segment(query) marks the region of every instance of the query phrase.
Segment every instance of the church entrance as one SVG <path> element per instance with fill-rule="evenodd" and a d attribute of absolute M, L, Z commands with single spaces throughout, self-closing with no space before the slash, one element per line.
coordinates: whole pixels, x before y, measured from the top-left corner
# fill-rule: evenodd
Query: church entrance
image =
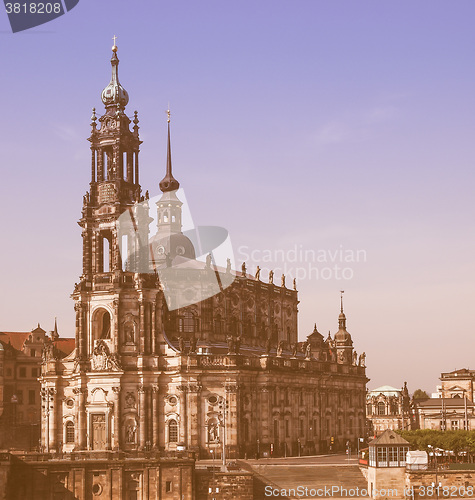
<path fill-rule="evenodd" d="M 92 414 L 92 446 L 93 450 L 105 450 L 106 446 L 106 429 L 105 414 Z"/>

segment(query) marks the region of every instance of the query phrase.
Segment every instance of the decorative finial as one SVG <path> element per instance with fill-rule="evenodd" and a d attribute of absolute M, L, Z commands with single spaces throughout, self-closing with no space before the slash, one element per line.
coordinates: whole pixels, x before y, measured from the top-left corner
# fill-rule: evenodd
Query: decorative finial
<path fill-rule="evenodd" d="M 117 52 L 118 48 L 116 44 L 117 35 L 116 37 L 115 34 L 112 38 L 114 42 L 114 44 L 112 48 L 112 50 L 115 54 Z"/>
<path fill-rule="evenodd" d="M 341 304 L 341 313 L 343 313 L 343 297 L 344 291 L 342 290 L 340 291 L 341 297 L 340 296 Z"/>
<path fill-rule="evenodd" d="M 173 177 L 172 170 L 171 151 L 170 128 L 170 111 L 168 108 L 167 113 L 168 141 L 167 146 L 167 162 L 166 175 L 159 184 L 159 186 L 162 192 L 177 191 L 180 185 L 178 181 Z"/>
<path fill-rule="evenodd" d="M 92 109 L 92 114 L 91 119 L 94 123 L 97 119 L 95 112 L 96 110 L 94 106 Z"/>

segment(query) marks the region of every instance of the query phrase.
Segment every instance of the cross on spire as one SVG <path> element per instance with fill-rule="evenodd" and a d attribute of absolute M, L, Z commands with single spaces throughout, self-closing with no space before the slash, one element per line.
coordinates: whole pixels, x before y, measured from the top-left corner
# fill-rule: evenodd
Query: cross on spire
<path fill-rule="evenodd" d="M 117 37 L 115 34 L 112 38 L 114 42 L 114 45 L 116 45 L 116 41 Z"/>

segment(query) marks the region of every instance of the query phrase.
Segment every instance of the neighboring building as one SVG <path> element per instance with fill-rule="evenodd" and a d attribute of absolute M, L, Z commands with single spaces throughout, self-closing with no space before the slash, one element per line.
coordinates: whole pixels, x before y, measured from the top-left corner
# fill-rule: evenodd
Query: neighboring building
<path fill-rule="evenodd" d="M 74 338 L 59 338 L 55 321 L 55 329 L 48 335 L 39 325 L 30 332 L 0 332 L 0 449 L 13 448 L 28 450 L 37 448 L 39 444 L 40 432 L 40 418 L 41 408 L 40 383 L 38 379 L 40 375 L 42 359 L 42 352 L 45 345 L 53 345 L 60 357 L 70 353 L 74 348 Z"/>
<path fill-rule="evenodd" d="M 437 387 L 437 393 L 432 394 L 432 398 L 427 399 L 416 402 L 416 408 L 419 427 L 422 429 L 455 430 L 464 429 L 471 430 L 475 429 L 475 408 L 474 403 L 475 389 L 474 385 L 475 377 L 475 371 L 467 369 L 461 369 L 450 372 L 443 372 L 440 377 L 441 385 Z"/>
<path fill-rule="evenodd" d="M 143 197 L 139 179 L 139 132 L 137 112 L 132 132 L 125 108 L 129 96 L 118 80 L 117 47 L 112 48 L 112 79 L 101 95 L 107 111 L 98 120 L 93 112 L 91 137 L 91 184 L 84 198 L 81 220 L 83 244 L 83 273 L 72 294 L 76 312 L 76 350 L 60 361 L 54 352 L 46 352 L 41 379 L 43 400 L 42 441 L 45 451 L 98 450 L 120 450 L 129 451 L 155 449 L 171 452 L 184 447 L 206 457 L 219 454 L 224 445 L 229 457 L 313 453 L 340 447 L 364 435 L 366 374 L 364 353 L 357 357 L 341 303 L 337 334 L 325 340 L 315 327 L 305 342 L 298 342 L 297 323 L 298 300 L 295 281 L 291 290 L 282 275 L 280 287 L 275 284 L 271 273 L 267 283 L 247 273 L 244 263 L 240 272 L 215 267 L 210 256 L 206 263 L 195 260 L 195 245 L 182 233 L 181 203 L 176 194 L 179 184 L 172 174 L 169 122 L 166 177 L 160 182 L 161 199 L 156 203 L 158 230 L 149 247 L 148 191 Z M 119 232 L 115 223 L 122 212 L 131 217 L 125 232 Z M 122 261 L 119 249 L 127 247 L 128 257 Z M 215 278 L 220 285 L 210 294 Z M 164 295 L 175 288 L 175 295 Z"/>
<path fill-rule="evenodd" d="M 450 430 L 471 430 L 475 429 L 475 407 L 472 401 L 466 398 L 453 397 L 455 398 L 431 398 L 415 402 L 418 421 L 418 425 L 420 429 Z"/>
<path fill-rule="evenodd" d="M 377 436 L 388 429 L 393 430 L 412 429 L 412 415 L 409 395 L 406 382 L 401 390 L 390 386 L 382 386 L 367 393 L 366 404 L 366 416 L 369 423 L 369 433 Z"/>
<path fill-rule="evenodd" d="M 440 390 L 443 398 L 463 398 L 465 397 L 471 401 L 475 401 L 475 370 L 463 369 L 441 373 L 440 379 L 442 383 Z"/>

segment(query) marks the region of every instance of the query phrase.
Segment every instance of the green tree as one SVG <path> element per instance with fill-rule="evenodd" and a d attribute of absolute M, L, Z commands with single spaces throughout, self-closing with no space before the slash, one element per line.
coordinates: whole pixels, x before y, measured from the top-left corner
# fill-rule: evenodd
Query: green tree
<path fill-rule="evenodd" d="M 426 391 L 425 391 L 421 389 L 416 389 L 413 395 L 413 399 L 416 400 L 428 399 L 429 397 L 429 396 Z"/>

